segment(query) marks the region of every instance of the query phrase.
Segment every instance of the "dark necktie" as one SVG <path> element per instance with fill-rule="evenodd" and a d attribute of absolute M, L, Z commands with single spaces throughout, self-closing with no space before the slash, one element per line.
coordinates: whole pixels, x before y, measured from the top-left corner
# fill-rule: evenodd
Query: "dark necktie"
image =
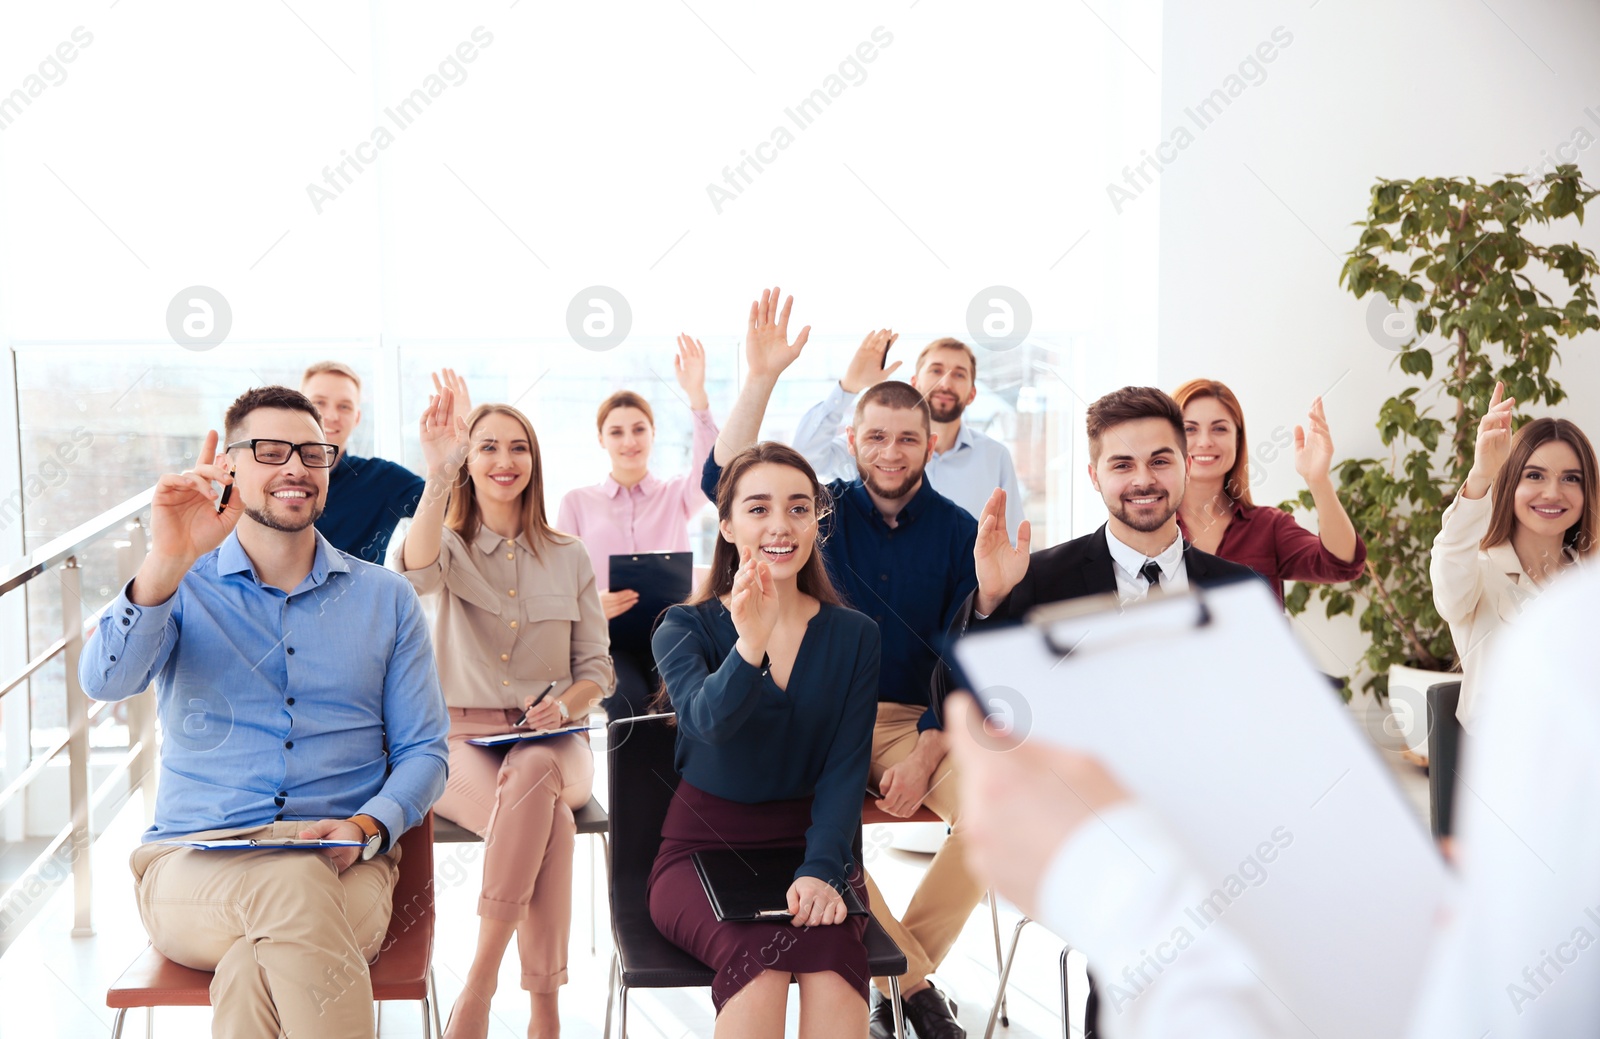
<path fill-rule="evenodd" d="M 1160 587 L 1160 580 L 1162 572 L 1160 565 L 1155 560 L 1148 560 L 1141 568 L 1138 575 L 1147 581 L 1148 591 L 1158 591 Z"/>

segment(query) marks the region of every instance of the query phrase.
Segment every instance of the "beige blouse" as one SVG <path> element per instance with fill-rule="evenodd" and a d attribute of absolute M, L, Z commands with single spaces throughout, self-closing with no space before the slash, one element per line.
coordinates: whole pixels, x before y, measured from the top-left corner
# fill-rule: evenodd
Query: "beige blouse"
<path fill-rule="evenodd" d="M 1457 718 L 1470 733 L 1482 711 L 1483 690 L 1479 686 L 1487 646 L 1498 636 L 1499 629 L 1514 622 L 1527 603 L 1539 596 L 1544 589 L 1526 573 L 1511 543 L 1506 541 L 1485 550 L 1478 547 L 1491 526 L 1493 508 L 1492 491 L 1474 500 L 1459 494 L 1443 514 L 1442 527 L 1432 547 L 1430 569 L 1436 608 L 1451 630 L 1463 674 Z"/>
<path fill-rule="evenodd" d="M 520 708 L 526 696 L 539 694 L 555 680 L 554 697 L 584 679 L 598 683 L 604 696 L 613 693 L 615 683 L 607 623 L 602 610 L 591 563 L 582 543 L 574 538 L 545 542 L 537 555 L 528 545 L 526 536 L 510 542 L 484 526 L 470 544 L 449 528 L 442 530 L 440 556 L 431 566 L 407 571 L 401 553 L 398 567 L 421 595 L 438 595 L 434 645 L 438 673 L 447 706 L 458 708 Z"/>

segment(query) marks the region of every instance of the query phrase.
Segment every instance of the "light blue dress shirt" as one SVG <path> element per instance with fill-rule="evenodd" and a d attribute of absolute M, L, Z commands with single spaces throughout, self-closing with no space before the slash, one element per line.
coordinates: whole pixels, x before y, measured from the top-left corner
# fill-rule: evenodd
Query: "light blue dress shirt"
<path fill-rule="evenodd" d="M 290 594 L 261 582 L 235 533 L 195 563 L 173 595 L 161 605 L 141 607 L 128 600 L 129 584 L 104 613 L 79 662 L 80 681 L 88 696 L 116 702 L 142 692 L 154 679 L 163 734 L 155 823 L 143 836 L 145 842 L 210 830 L 263 826 L 277 819 L 315 820 L 369 814 L 386 826 L 391 843 L 420 820 L 445 789 L 448 719 L 437 677 L 426 620 L 416 595 L 404 577 L 335 549 L 318 533 L 312 571 Z"/>
<path fill-rule="evenodd" d="M 944 452 L 935 452 L 925 468 L 925 477 L 933 488 L 978 519 L 992 492 L 998 487 L 1007 491 L 1007 531 L 1014 543 L 1024 513 L 1022 497 L 1011 454 L 1004 445 L 962 421 L 954 445 Z M 847 392 L 835 380 L 827 398 L 807 411 L 796 426 L 793 446 L 811 463 L 822 483 L 836 479 L 853 480 L 858 474 L 855 460 L 849 453 L 847 438 L 838 432 L 846 423 L 856 395 Z"/>

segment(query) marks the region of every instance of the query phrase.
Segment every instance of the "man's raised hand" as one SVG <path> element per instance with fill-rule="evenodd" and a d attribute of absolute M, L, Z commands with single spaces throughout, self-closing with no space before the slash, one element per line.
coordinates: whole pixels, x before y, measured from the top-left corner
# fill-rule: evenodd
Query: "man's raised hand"
<path fill-rule="evenodd" d="M 857 393 L 890 378 L 903 362 L 898 360 L 892 365 L 886 365 L 886 354 L 898 338 L 898 334 L 888 329 L 881 329 L 867 334 L 851 359 L 845 375 L 840 381 L 841 388 L 848 393 Z"/>
<path fill-rule="evenodd" d="M 986 615 L 992 614 L 1027 572 L 1031 539 L 1031 523 L 1025 519 L 1020 523 L 1015 547 L 1010 543 L 1006 521 L 1006 491 L 996 487 L 981 512 L 979 529 L 974 547 L 974 562 L 979 585 L 975 604 L 977 612 Z"/>

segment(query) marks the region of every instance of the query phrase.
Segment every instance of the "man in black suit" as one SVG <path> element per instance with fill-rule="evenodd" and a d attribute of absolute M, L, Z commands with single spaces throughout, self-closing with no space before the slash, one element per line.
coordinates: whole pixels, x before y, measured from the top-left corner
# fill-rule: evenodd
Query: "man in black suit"
<path fill-rule="evenodd" d="M 1022 524 L 1015 547 L 1010 543 L 1004 522 L 1004 492 L 997 489 L 984 509 L 974 553 L 979 588 L 970 599 L 962 627 L 975 622 L 1021 619 L 1034 606 L 1096 594 L 1116 593 L 1123 605 L 1143 598 L 1154 586 L 1165 592 L 1184 591 L 1191 583 L 1201 585 L 1255 576 L 1252 570 L 1188 546 L 1180 534 L 1176 517 L 1185 491 L 1188 464 L 1181 409 L 1169 395 L 1153 387 L 1124 387 L 1097 400 L 1087 412 L 1091 482 L 1102 495 L 1110 515 L 1107 523 L 1092 533 L 1029 555 L 1029 524 Z"/>
<path fill-rule="evenodd" d="M 1005 523 L 1005 492 L 997 489 L 983 510 L 974 555 L 979 585 L 956 620 L 960 632 L 972 624 L 1021 619 L 1035 606 L 1097 594 L 1116 593 L 1122 605 L 1143 599 L 1154 588 L 1173 593 L 1198 585 L 1258 576 L 1252 570 L 1191 547 L 1181 537 L 1176 517 L 1186 488 L 1188 463 L 1181 407 L 1164 391 L 1147 387 L 1124 387 L 1097 400 L 1087 411 L 1091 482 L 1104 498 L 1110 519 L 1095 532 L 1029 555 L 1030 524 L 1021 523 L 1016 546 L 1011 545 Z M 1085 1039 L 1097 1039 L 1097 997 L 1092 978 L 1085 1014 Z"/>

